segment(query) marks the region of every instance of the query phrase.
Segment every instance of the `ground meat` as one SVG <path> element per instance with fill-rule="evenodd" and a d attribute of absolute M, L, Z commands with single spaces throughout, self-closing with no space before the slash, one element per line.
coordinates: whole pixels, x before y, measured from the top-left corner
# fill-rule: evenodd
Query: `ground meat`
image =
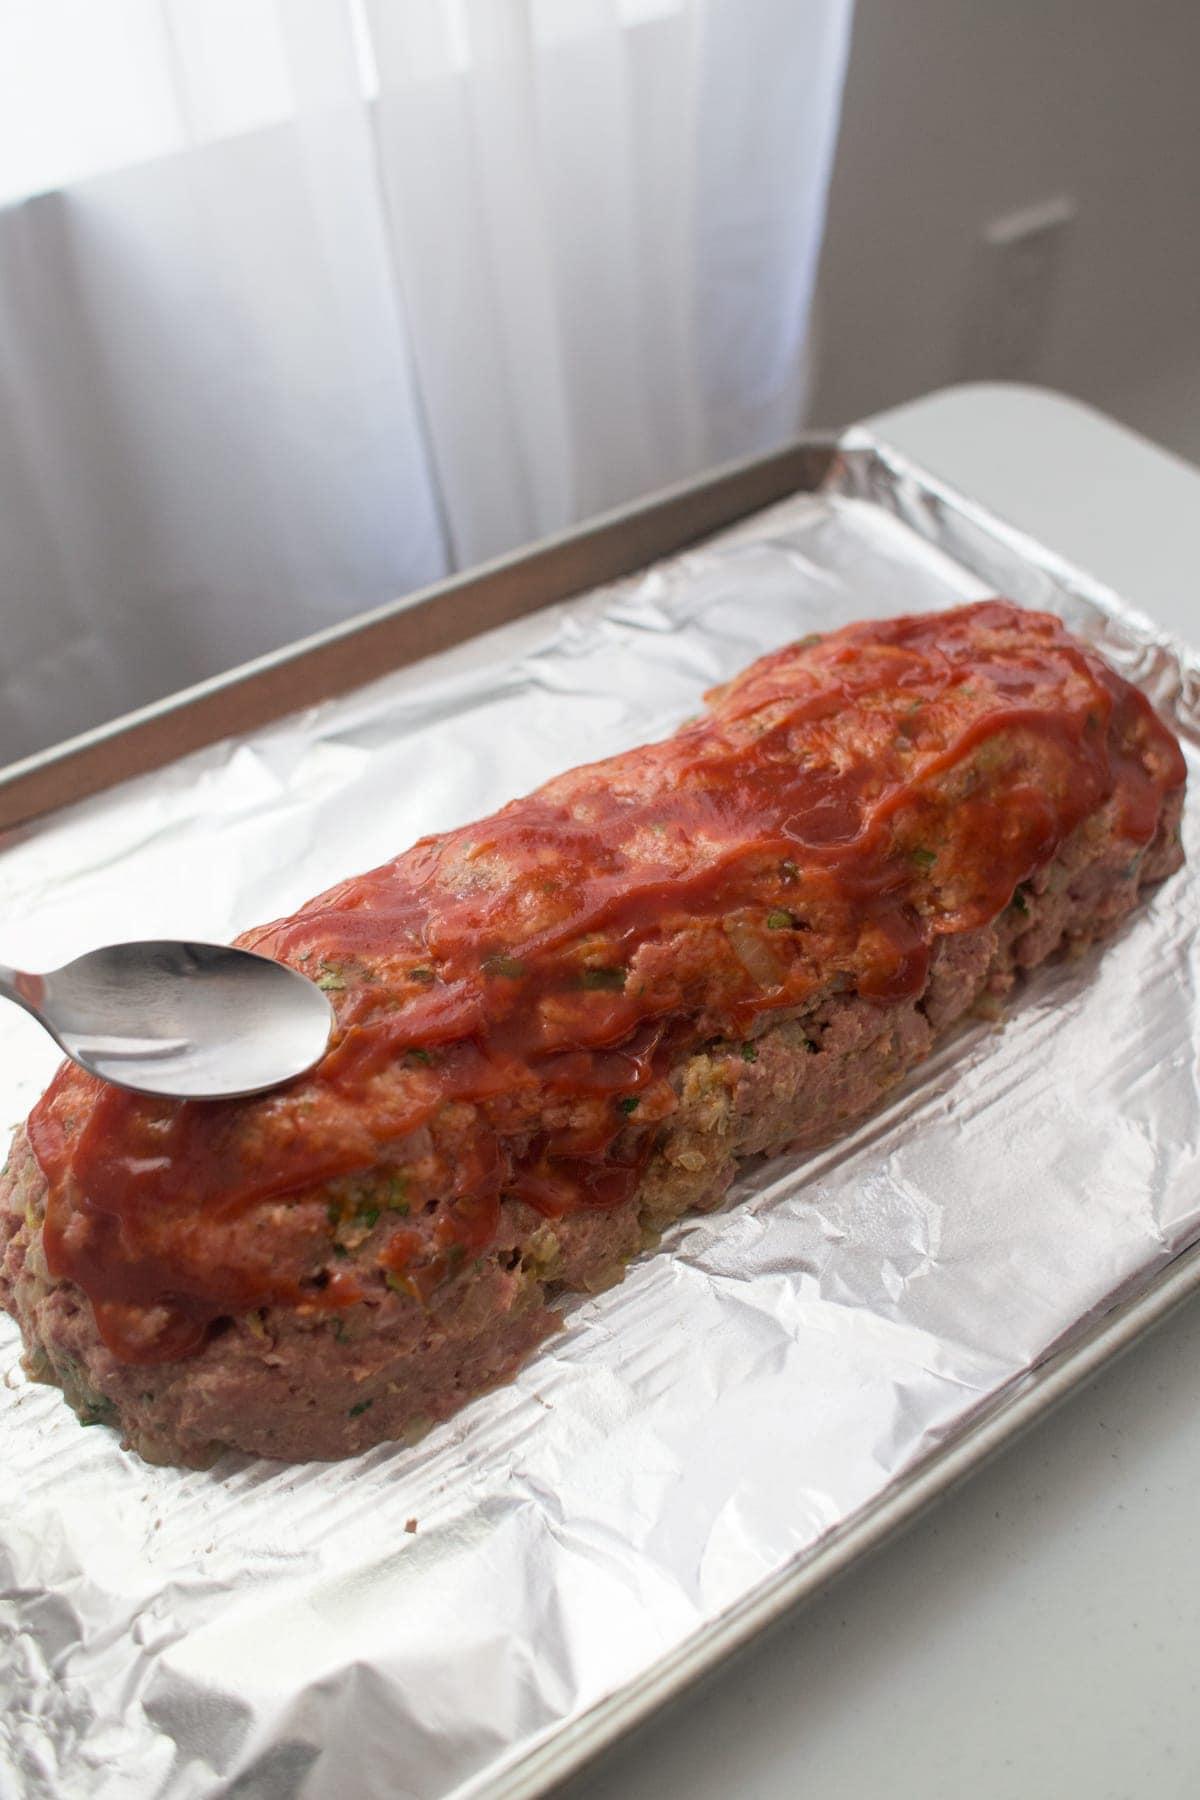
<path fill-rule="evenodd" d="M 742 1044 L 716 1042 L 680 1062 L 670 1077 L 679 1099 L 632 1201 L 618 1208 L 547 1221 L 519 1202 L 506 1206 L 502 1234 L 484 1257 L 426 1301 L 385 1287 L 337 1317 L 269 1308 L 230 1320 L 198 1358 L 150 1366 L 124 1365 L 101 1343 L 87 1299 L 72 1285 L 49 1277 L 39 1244 L 46 1183 L 22 1133 L 13 1147 L 0 1196 L 0 1298 L 22 1325 L 30 1374 L 58 1384 L 84 1423 L 109 1422 L 148 1460 L 204 1466 L 227 1447 L 282 1458 L 336 1459 L 389 1439 L 413 1440 L 468 1399 L 507 1379 L 561 1321 L 563 1301 L 572 1291 L 595 1291 L 619 1279 L 627 1262 L 684 1212 L 717 1208 L 745 1159 L 825 1142 L 867 1113 L 951 1026 L 978 1007 L 990 1012 L 1011 986 L 1016 972 L 1106 936 L 1136 904 L 1141 889 L 1179 866 L 1179 795 L 1167 804 L 1155 841 L 1133 869 L 1117 838 L 1087 822 L 993 924 L 939 941 L 925 990 L 916 1000 L 883 1006 L 852 994 L 831 994 L 795 1017 L 772 1021 Z"/>
<path fill-rule="evenodd" d="M 0 1182 L 0 1302 L 20 1320 L 31 1373 L 59 1384 L 82 1419 L 112 1422 L 147 1459 L 203 1464 L 224 1446 L 284 1458 L 333 1458 L 416 1433 L 511 1373 L 559 1322 L 566 1295 L 601 1290 L 685 1211 L 717 1207 L 746 1160 L 826 1142 L 860 1118 L 968 1012 L 997 1010 L 1019 971 L 1104 936 L 1180 858 L 1181 752 L 1146 701 L 1052 617 L 989 601 L 946 613 L 860 625 L 772 653 L 710 698 L 711 711 L 662 742 L 569 772 L 493 816 L 423 842 L 248 939 L 320 979 L 336 1002 L 336 1039 L 317 1070 L 271 1095 L 202 1106 L 132 1097 L 67 1064 L 32 1113 Z"/>

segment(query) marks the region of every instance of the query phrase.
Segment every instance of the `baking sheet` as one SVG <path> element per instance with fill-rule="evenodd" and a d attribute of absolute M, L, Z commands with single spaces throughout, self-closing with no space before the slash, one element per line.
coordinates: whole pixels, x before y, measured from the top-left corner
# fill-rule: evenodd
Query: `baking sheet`
<path fill-rule="evenodd" d="M 683 1225 L 615 1291 L 575 1306 L 568 1329 L 513 1383 L 405 1452 L 383 1448 L 345 1465 L 292 1468 L 231 1457 L 207 1474 L 147 1469 L 18 1373 L 14 1329 L 1 1325 L 0 1583 L 10 1644 L 2 1681 L 7 1762 L 26 1791 L 89 1796 L 308 1795 L 445 1797 L 518 1786 L 520 1766 L 564 1767 L 599 1702 L 612 1714 L 668 1664 L 699 1663 L 726 1621 L 824 1553 L 831 1534 L 967 1446 L 989 1406 L 1200 1235 L 1200 1111 L 1196 1080 L 1197 884 L 1188 870 L 1164 886 L 1106 954 L 1042 972 L 1019 995 L 1002 1030 L 973 1026 L 942 1049 L 887 1106 L 837 1149 L 759 1170 L 717 1215 Z M 1149 691 L 1183 734 L 1194 786 L 1200 750 L 1200 669 L 1194 659 L 1084 577 L 865 442 L 848 452 L 821 494 L 796 496 L 704 547 L 250 736 L 215 747 L 12 836 L 0 858 L 0 899 L 11 958 L 37 967 L 114 936 L 229 936 L 427 831 L 482 813 L 561 768 L 666 731 L 694 710 L 699 692 L 772 646 L 846 619 L 949 604 L 997 590 L 1059 611 Z M 35 1025 L 11 1008 L 0 1017 L 0 1124 L 23 1117 L 56 1061 Z M 1194 866 L 1200 846 L 1194 803 L 1183 828 Z"/>

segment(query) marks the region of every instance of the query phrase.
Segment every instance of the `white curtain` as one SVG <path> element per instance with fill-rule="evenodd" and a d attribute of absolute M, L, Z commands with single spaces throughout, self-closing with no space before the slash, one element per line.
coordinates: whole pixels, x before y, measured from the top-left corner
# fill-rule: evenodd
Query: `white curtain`
<path fill-rule="evenodd" d="M 443 574 L 715 462 L 782 441 L 802 423 L 808 323 L 853 0 L 104 0 L 4 0 L 0 31 L 0 760 L 12 758 Z"/>

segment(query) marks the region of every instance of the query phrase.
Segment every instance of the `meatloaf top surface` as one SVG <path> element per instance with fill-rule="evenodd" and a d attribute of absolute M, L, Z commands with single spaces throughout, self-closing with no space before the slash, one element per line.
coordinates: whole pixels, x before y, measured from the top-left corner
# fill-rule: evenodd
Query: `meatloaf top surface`
<path fill-rule="evenodd" d="M 840 990 L 886 1003 L 921 991 L 935 939 L 988 923 L 1068 835 L 1104 804 L 1134 858 L 1154 835 L 1164 796 L 1185 780 L 1181 751 L 1146 700 L 1051 617 L 995 600 L 950 611 L 852 626 L 775 651 L 708 696 L 709 711 L 665 740 L 562 775 L 487 819 L 432 838 L 239 941 L 306 971 L 331 993 L 338 1019 L 330 1051 L 312 1074 L 268 1095 L 232 1102 L 168 1102 L 131 1095 L 66 1063 L 29 1119 L 30 1140 L 49 1187 L 43 1240 L 49 1269 L 87 1292 L 105 1343 L 125 1362 L 167 1361 L 199 1351 L 217 1320 L 265 1304 L 336 1310 L 359 1298 L 360 1270 L 338 1268 L 336 1222 L 366 1194 L 387 1277 L 428 1284 L 492 1241 L 507 1196 L 548 1215 L 621 1203 L 635 1188 L 658 1125 L 676 1104 L 667 1073 L 677 1055 L 714 1038 L 749 1041 L 768 1019 Z"/>

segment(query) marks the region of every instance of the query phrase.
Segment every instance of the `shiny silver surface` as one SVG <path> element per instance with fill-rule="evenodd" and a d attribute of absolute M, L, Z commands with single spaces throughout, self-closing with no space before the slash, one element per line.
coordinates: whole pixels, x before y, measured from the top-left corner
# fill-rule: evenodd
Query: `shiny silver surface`
<path fill-rule="evenodd" d="M 239 1097 L 270 1089 L 307 1071 L 323 1056 L 333 1024 L 333 1011 L 323 991 L 299 972 L 256 953 L 226 946 L 177 939 L 119 943 L 87 952 L 61 968 L 37 974 L 0 966 L 0 992 L 32 1014 L 73 1061 L 109 1082 L 149 1095 L 185 1098 Z"/>
<path fill-rule="evenodd" d="M 23 1784 L 64 1795 L 417 1797 L 536 1794 L 895 1529 L 1200 1285 L 1200 1115 L 1194 1054 L 1200 1035 L 1200 818 L 1193 798 L 1183 818 L 1189 868 L 1163 886 L 1103 954 L 1043 971 L 1016 997 L 1002 1030 L 977 1024 L 943 1046 L 878 1115 L 833 1149 L 750 1172 L 720 1214 L 685 1222 L 615 1290 L 571 1305 L 565 1329 L 519 1377 L 407 1451 L 379 1449 L 346 1465 L 291 1468 L 230 1458 L 209 1473 L 147 1469 L 18 1373 L 15 1334 L 0 1326 L 0 1579 L 13 1653 L 3 1678 L 2 1743 Z M 559 769 L 666 731 L 695 709 L 699 693 L 767 648 L 846 618 L 942 605 L 997 590 L 1058 611 L 1149 692 L 1182 735 L 1194 791 L 1200 779 L 1200 663 L 1097 584 L 905 463 L 860 438 L 813 473 L 817 485 L 676 556 L 678 517 L 655 538 L 653 511 L 635 514 L 641 560 L 671 559 L 513 623 L 513 564 L 488 621 L 485 582 L 457 647 L 276 724 L 235 736 L 11 834 L 0 862 L 0 910 L 26 922 L 29 963 L 83 914 L 94 931 L 227 937 L 423 833 L 486 811 Z M 0 1086 L 16 1121 L 54 1067 L 36 1028 L 15 1012 L 0 1020 Z M 563 589 L 587 586 L 586 532 L 571 542 Z M 686 504 L 690 531 L 703 527 L 706 483 Z"/>

